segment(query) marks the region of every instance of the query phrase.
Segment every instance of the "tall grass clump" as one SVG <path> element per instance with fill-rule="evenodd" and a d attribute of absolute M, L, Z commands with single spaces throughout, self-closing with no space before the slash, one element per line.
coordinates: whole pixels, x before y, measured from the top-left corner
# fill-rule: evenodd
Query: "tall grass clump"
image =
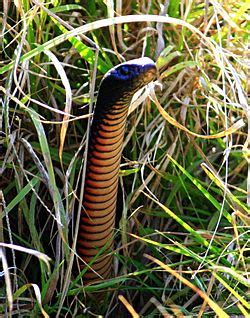
<path fill-rule="evenodd" d="M 247 23 L 248 1 L 134 1 L 55 1 L 20 0 L 1 2 L 0 121 L 1 130 L 0 143 L 0 241 L 1 275 L 0 316 L 87 317 L 97 316 L 114 317 L 187 317 L 249 317 L 249 273 L 250 139 L 250 110 L 246 100 L 247 82 L 247 49 L 249 34 Z M 98 86 L 103 75 L 112 67 L 123 61 L 147 55 L 155 60 L 159 70 L 158 80 L 135 100 L 130 109 L 120 173 L 119 208 L 116 229 L 115 245 L 114 277 L 85 286 L 82 282 L 82 273 L 78 271 L 75 244 L 83 192 L 86 140 Z"/>

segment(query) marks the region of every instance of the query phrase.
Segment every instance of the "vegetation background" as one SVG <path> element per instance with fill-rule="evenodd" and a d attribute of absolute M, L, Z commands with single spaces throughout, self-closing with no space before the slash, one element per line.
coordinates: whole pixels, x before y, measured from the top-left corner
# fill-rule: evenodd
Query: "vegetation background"
<path fill-rule="evenodd" d="M 0 314 L 4 316 L 43 317 L 124 317 L 249 317 L 249 257 L 250 160 L 249 156 L 250 134 L 250 110 L 246 100 L 247 70 L 247 44 L 249 32 L 247 25 L 248 1 L 196 1 L 188 0 L 116 1 L 17 0 L 0 2 L 1 45 L 0 78 L 1 105 L 0 174 L 0 255 L 2 263 L 0 293 Z M 128 121 L 120 177 L 121 191 L 124 201 L 116 233 L 115 278 L 88 286 L 82 286 L 80 273 L 73 271 L 75 227 L 79 199 L 82 194 L 82 171 L 85 155 L 85 138 L 88 131 L 88 122 L 100 80 L 105 72 L 122 61 L 147 55 L 157 61 L 159 78 L 155 86 L 154 102 L 148 97 L 149 91 L 144 92 L 139 103 L 133 103 Z"/>

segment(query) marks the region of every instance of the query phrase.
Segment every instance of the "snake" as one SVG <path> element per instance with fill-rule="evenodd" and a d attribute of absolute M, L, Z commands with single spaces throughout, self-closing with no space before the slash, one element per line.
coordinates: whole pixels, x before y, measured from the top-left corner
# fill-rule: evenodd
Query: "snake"
<path fill-rule="evenodd" d="M 143 57 L 125 62 L 118 65 L 109 70 L 104 76 L 100 84 L 89 134 L 83 199 L 76 245 L 76 251 L 79 258 L 80 269 L 85 271 L 82 280 L 88 284 L 97 280 L 110 278 L 112 271 L 114 240 L 114 234 L 119 176 L 119 172 L 128 111 L 133 97 L 135 93 L 155 79 L 157 71 L 155 63 L 149 57 Z"/>

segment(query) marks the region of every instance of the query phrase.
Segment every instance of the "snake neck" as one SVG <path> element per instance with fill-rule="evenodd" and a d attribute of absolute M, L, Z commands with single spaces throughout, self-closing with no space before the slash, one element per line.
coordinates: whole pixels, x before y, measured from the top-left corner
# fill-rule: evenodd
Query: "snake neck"
<path fill-rule="evenodd" d="M 112 269 L 112 255 L 106 256 L 112 250 L 114 231 L 117 199 L 118 177 L 124 136 L 127 116 L 128 115 L 129 101 L 125 103 L 119 100 L 111 105 L 104 105 L 103 102 L 96 105 L 94 117 L 91 127 L 90 132 L 86 170 L 83 204 L 84 208 L 82 212 L 78 237 L 78 251 L 85 263 L 89 263 L 94 262 L 91 266 L 94 271 L 88 270 L 84 277 L 85 281 L 92 281 L 97 279 L 109 277 Z M 97 256 L 98 250 L 102 256 Z"/>

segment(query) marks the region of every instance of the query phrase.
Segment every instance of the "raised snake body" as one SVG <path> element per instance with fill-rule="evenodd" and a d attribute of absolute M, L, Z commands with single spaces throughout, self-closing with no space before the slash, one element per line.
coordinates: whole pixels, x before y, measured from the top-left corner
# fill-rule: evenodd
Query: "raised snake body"
<path fill-rule="evenodd" d="M 148 58 L 139 58 L 120 64 L 109 71 L 104 77 L 101 82 L 96 103 L 93 120 L 90 131 L 83 202 L 83 208 L 80 220 L 77 244 L 77 253 L 83 261 L 80 268 L 86 268 L 86 264 L 90 264 L 84 276 L 84 281 L 88 283 L 101 278 L 109 278 L 112 267 L 112 253 L 108 254 L 108 252 L 112 251 L 117 198 L 118 180 L 118 176 L 121 157 L 122 147 L 128 110 L 133 95 L 140 89 L 154 79 L 156 72 L 156 68 L 154 62 Z"/>

